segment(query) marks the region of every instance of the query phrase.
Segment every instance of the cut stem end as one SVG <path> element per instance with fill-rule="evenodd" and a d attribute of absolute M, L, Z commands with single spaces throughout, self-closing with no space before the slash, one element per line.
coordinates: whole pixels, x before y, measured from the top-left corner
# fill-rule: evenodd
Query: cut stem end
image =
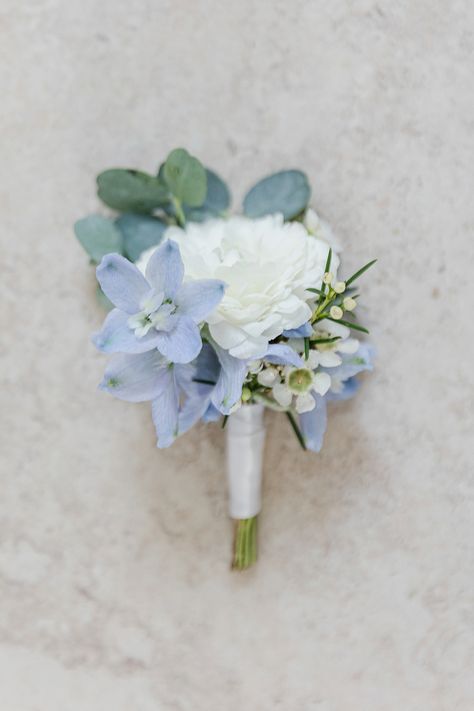
<path fill-rule="evenodd" d="M 257 516 L 246 519 L 235 520 L 234 554 L 233 555 L 232 568 L 236 570 L 245 570 L 257 562 Z"/>

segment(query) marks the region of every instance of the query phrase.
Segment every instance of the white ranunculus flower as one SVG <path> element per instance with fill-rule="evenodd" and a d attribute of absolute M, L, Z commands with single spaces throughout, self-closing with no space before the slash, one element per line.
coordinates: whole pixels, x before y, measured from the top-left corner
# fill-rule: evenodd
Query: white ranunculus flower
<path fill-rule="evenodd" d="M 264 354 L 269 342 L 285 330 L 299 327 L 308 320 L 312 312 L 308 303 L 315 299 L 313 293 L 306 291 L 308 287 L 320 287 L 328 252 L 328 244 L 317 238 L 310 238 L 304 226 L 297 222 L 285 223 L 281 214 L 253 220 L 238 216 L 199 223 L 188 223 L 185 228 L 169 227 L 164 236 L 178 243 L 185 268 L 185 279 L 220 279 L 227 284 L 223 299 L 208 319 L 211 335 L 220 346 L 239 358 L 258 358 Z M 139 260 L 138 268 L 143 268 L 154 250 L 147 250 Z M 339 261 L 334 253 L 330 270 L 335 276 Z"/>
<path fill-rule="evenodd" d="M 342 248 L 340 243 L 329 224 L 319 216 L 315 210 L 309 207 L 306 211 L 304 218 L 304 224 L 310 234 L 314 235 L 314 236 L 327 242 L 334 252 L 341 252 Z"/>

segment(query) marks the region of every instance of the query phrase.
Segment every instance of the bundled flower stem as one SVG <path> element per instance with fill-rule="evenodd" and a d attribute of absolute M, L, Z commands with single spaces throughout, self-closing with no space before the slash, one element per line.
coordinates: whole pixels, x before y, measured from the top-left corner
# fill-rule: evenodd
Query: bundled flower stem
<path fill-rule="evenodd" d="M 256 563 L 257 559 L 257 524 L 258 516 L 250 517 L 252 518 L 236 520 L 235 525 L 234 546 L 232 566 L 233 569 L 242 570 L 246 569 Z"/>

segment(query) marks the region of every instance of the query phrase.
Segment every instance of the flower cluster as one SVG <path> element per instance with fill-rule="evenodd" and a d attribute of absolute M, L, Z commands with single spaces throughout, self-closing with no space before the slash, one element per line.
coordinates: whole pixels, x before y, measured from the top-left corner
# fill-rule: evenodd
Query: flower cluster
<path fill-rule="evenodd" d="M 371 348 L 351 335 L 351 330 L 366 331 L 353 319 L 358 297 L 351 286 L 371 263 L 344 282 L 338 279 L 339 260 L 330 228 L 308 209 L 305 221 L 285 221 L 281 213 L 253 219 L 246 217 L 216 218 L 167 227 L 160 244 L 142 252 L 135 264 L 120 254 L 105 254 L 97 269 L 97 278 L 103 292 L 114 306 L 93 341 L 99 350 L 112 355 L 100 388 L 121 399 L 132 402 L 151 401 L 159 447 L 166 447 L 198 421 L 213 421 L 227 416 L 246 402 L 257 402 L 286 413 L 302 446 L 319 452 L 326 425 L 326 402 L 350 398 L 357 388 L 356 374 L 371 369 Z"/>

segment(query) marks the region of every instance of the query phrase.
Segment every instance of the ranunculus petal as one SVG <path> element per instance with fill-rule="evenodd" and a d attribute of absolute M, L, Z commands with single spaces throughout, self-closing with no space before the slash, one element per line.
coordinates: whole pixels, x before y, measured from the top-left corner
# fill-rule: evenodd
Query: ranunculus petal
<path fill-rule="evenodd" d="M 190 317 L 184 315 L 177 317 L 175 326 L 172 330 L 167 332 L 161 331 L 157 333 L 157 348 L 170 362 L 177 363 L 190 363 L 199 353 L 202 346 L 202 342 L 199 328 Z"/>
<path fill-rule="evenodd" d="M 201 321 L 216 308 L 222 299 L 225 288 L 224 282 L 212 279 L 205 279 L 184 283 L 181 287 L 176 297 L 175 301 L 181 313 L 185 313 L 193 319 L 197 324 Z"/>
<path fill-rule="evenodd" d="M 316 404 L 315 408 L 308 412 L 301 414 L 299 418 L 300 426 L 305 442 L 307 448 L 318 453 L 322 447 L 324 435 L 327 424 L 327 411 L 325 399 L 316 395 Z"/>
<path fill-rule="evenodd" d="M 141 300 L 150 290 L 150 286 L 144 277 L 134 264 L 122 256 L 117 254 L 107 254 L 102 259 L 96 270 L 97 278 L 102 289 L 111 302 L 121 310 L 129 314 L 134 314 L 141 310 L 139 306 Z"/>
<path fill-rule="evenodd" d="M 108 353 L 143 353 L 156 347 L 156 331 L 150 332 L 138 339 L 128 325 L 129 315 L 118 309 L 113 309 L 107 316 L 100 331 L 96 333 L 92 336 L 92 341 L 97 348 L 102 351 Z"/>
<path fill-rule="evenodd" d="M 153 350 L 142 354 L 115 354 L 110 360 L 105 372 L 104 377 L 99 387 L 120 399 L 131 402 L 140 402 L 154 399 L 160 392 L 163 386 L 163 379 L 166 375 L 167 364 L 157 351 Z"/>
<path fill-rule="evenodd" d="M 184 274 L 184 268 L 178 245 L 173 241 L 168 239 L 161 245 L 157 248 L 150 258 L 146 268 L 146 276 L 151 285 L 159 292 L 163 292 L 166 298 L 174 299 L 182 283 Z"/>

